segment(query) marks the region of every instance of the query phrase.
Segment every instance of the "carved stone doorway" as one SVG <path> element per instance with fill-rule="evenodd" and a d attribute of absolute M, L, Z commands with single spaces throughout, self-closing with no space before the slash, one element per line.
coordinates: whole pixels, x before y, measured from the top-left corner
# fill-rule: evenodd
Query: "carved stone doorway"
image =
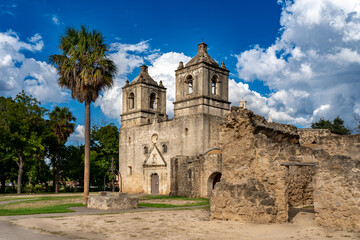
<path fill-rule="evenodd" d="M 151 194 L 159 194 L 159 176 L 156 172 L 155 174 L 152 174 L 151 177 Z"/>

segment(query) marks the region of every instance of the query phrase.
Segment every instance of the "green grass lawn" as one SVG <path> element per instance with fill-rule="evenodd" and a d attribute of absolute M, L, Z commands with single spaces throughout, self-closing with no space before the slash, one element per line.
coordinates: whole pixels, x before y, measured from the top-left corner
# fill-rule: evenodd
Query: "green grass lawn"
<path fill-rule="evenodd" d="M 79 203 L 74 203 L 70 204 L 62 204 L 37 208 L 29 208 L 9 209 L 1 209 L 0 207 L 0 216 L 22 215 L 40 214 L 53 213 L 60 213 L 73 212 L 75 211 L 68 209 L 71 207 L 77 207 L 84 206 L 83 204 Z"/>
<path fill-rule="evenodd" d="M 8 197 L 5 199 L 1 199 L 2 201 L 17 200 L 21 200 L 14 202 L 0 205 L 0 216 L 23 215 L 37 214 L 54 213 L 59 213 L 74 212 L 68 208 L 75 207 L 86 206 L 82 204 L 82 196 L 77 196 L 50 196 L 28 197 Z M 188 207 L 197 206 L 205 206 L 209 204 L 209 200 L 205 198 L 172 197 L 163 195 L 145 195 L 140 197 L 138 207 L 165 208 Z"/>
<path fill-rule="evenodd" d="M 140 197 L 140 201 L 138 205 L 140 207 L 162 208 L 186 207 L 199 206 L 205 206 L 209 204 L 209 199 L 203 198 L 191 198 L 183 197 L 160 195 L 147 195 Z M 147 203 L 146 200 L 175 200 L 188 201 L 192 201 L 189 203 L 187 203 L 179 205 L 163 203 Z M 144 200 L 146 201 L 141 201 Z"/>
<path fill-rule="evenodd" d="M 14 200 L 22 200 L 16 202 L 0 205 L 0 216 L 21 215 L 39 214 L 52 213 L 59 213 L 74 212 L 68 208 L 73 207 L 85 206 L 81 202 L 83 197 L 79 196 L 63 196 L 59 197 L 53 196 L 45 196 L 41 197 L 21 198 L 11 199 Z"/>

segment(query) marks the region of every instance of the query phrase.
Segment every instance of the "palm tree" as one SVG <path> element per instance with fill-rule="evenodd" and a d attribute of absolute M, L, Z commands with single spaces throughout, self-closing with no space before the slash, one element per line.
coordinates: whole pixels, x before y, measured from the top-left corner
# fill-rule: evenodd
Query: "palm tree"
<path fill-rule="evenodd" d="M 71 123 L 71 121 L 75 121 L 76 119 L 72 114 L 67 107 L 57 107 L 49 114 L 50 121 L 49 119 L 49 123 L 52 133 L 56 136 L 57 142 L 57 149 L 56 154 L 57 152 L 56 164 L 55 171 L 56 169 L 55 188 L 55 193 L 58 193 L 59 189 L 59 182 L 61 167 L 60 163 L 61 159 L 61 149 L 70 135 L 74 132 L 75 123 Z"/>
<path fill-rule="evenodd" d="M 84 176 L 84 196 L 83 203 L 87 205 L 87 198 L 89 193 L 90 167 L 90 103 L 96 100 L 101 90 L 112 86 L 113 82 L 113 78 L 116 72 L 116 65 L 107 57 L 108 47 L 104 42 L 104 38 L 101 33 L 95 30 L 89 31 L 85 26 L 81 26 L 80 30 L 77 30 L 72 27 L 67 27 L 66 34 L 61 38 L 59 47 L 62 51 L 62 55 L 51 55 L 49 58 L 50 63 L 56 66 L 59 76 L 58 83 L 61 87 L 65 87 L 71 89 L 72 97 L 82 103 L 85 102 L 85 153 Z"/>

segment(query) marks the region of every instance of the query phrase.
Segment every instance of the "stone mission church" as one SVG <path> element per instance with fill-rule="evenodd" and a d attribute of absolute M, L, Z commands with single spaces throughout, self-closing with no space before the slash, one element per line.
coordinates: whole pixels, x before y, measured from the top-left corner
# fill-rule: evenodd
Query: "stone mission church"
<path fill-rule="evenodd" d="M 202 165 L 198 168 L 201 173 L 188 170 L 185 175 L 189 181 L 197 174 L 202 174 L 203 183 L 199 180 L 199 188 L 203 188 L 201 195 L 207 197 L 208 191 L 207 187 L 212 185 L 215 177 L 217 182 L 221 173 L 219 159 L 215 160 L 204 158 L 208 153 L 220 153 L 218 147 L 219 132 L 218 127 L 224 116 L 229 110 L 230 106 L 228 99 L 228 81 L 229 71 L 222 62 L 221 66 L 211 58 L 207 52 L 207 47 L 206 43 L 199 43 L 198 52 L 185 66 L 181 61 L 176 71 L 176 99 L 174 103 L 174 115 L 173 119 L 168 119 L 166 112 L 166 89 L 161 81 L 157 83 L 148 73 L 148 66 L 142 65 L 140 74 L 131 82 L 127 81 L 123 89 L 122 109 L 120 134 L 119 159 L 119 170 L 121 174 L 121 191 L 129 193 L 141 193 L 168 194 L 176 188 L 176 171 L 179 171 L 175 165 L 173 159 L 181 157 L 186 158 L 187 156 L 198 157 Z M 213 161 L 208 165 L 206 161 Z"/>

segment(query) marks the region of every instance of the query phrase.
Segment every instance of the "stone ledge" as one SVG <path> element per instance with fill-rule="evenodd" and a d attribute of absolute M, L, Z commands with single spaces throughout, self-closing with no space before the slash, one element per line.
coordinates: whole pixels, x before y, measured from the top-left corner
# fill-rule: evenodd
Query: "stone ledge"
<path fill-rule="evenodd" d="M 137 197 L 131 197 L 126 194 L 118 194 L 115 196 L 89 196 L 88 200 L 88 204 L 87 208 L 91 208 L 103 210 L 109 210 L 128 209 L 133 209 L 137 208 L 139 200 Z"/>

